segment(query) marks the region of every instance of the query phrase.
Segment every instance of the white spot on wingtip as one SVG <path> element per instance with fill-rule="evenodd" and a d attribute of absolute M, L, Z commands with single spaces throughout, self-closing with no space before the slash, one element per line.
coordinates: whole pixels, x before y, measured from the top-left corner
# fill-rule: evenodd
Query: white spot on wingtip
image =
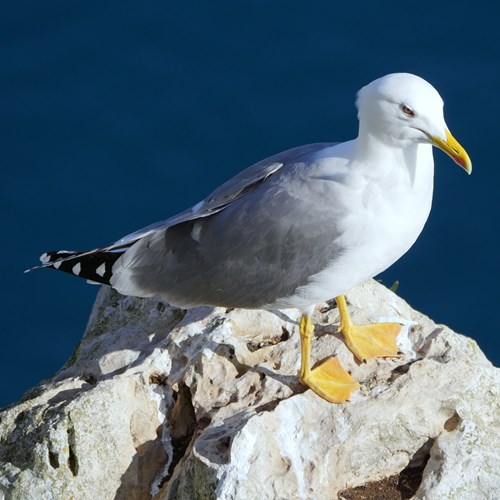
<path fill-rule="evenodd" d="M 96 270 L 96 274 L 102 277 L 104 276 L 105 272 L 105 263 L 102 263 Z"/>
<path fill-rule="evenodd" d="M 72 271 L 75 275 L 79 276 L 81 271 L 81 263 L 79 262 L 73 266 Z"/>

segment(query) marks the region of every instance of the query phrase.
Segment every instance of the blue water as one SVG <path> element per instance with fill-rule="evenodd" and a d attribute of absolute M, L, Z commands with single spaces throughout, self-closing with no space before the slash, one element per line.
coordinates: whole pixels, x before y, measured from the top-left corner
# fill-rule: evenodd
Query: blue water
<path fill-rule="evenodd" d="M 62 273 L 43 271 L 23 275 L 24 268 L 36 264 L 40 252 L 50 249 L 85 249 L 107 243 L 142 226 L 164 218 L 196 202 L 231 175 L 254 162 L 283 149 L 310 142 L 348 140 L 356 135 L 357 122 L 353 103 L 356 90 L 378 76 L 395 71 L 415 72 L 432 82 L 445 98 L 447 123 L 473 159 L 474 171 L 470 178 L 442 153 L 436 150 L 436 190 L 433 211 L 425 231 L 412 250 L 381 278 L 388 284 L 400 279 L 399 294 L 429 316 L 475 338 L 491 360 L 500 361 L 497 321 L 499 301 L 498 228 L 500 170 L 498 151 L 500 56 L 496 17 L 477 1 L 467 8 L 439 6 L 440 2 L 301 2 L 297 1 L 139 2 L 86 1 L 12 2 L 3 5 L 0 20 L 0 136 L 2 156 L 1 208 L 3 233 L 1 250 L 0 406 L 16 400 L 29 387 L 54 373 L 70 355 L 83 333 L 97 288 Z"/>

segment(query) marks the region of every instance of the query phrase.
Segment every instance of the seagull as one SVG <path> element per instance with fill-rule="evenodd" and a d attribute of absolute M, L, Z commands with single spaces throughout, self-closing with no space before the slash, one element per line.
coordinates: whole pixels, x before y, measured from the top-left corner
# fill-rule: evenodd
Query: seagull
<path fill-rule="evenodd" d="M 317 143 L 292 148 L 263 160 L 244 170 L 212 192 L 208 197 L 183 212 L 134 232 L 109 245 L 85 252 L 63 251 L 46 252 L 40 258 L 41 266 L 67 272 L 92 282 L 109 285 L 122 294 L 139 297 L 161 296 L 174 305 L 187 309 L 199 305 L 269 310 L 295 308 L 300 310 L 301 363 L 299 380 L 321 397 L 333 403 L 343 403 L 360 386 L 341 365 L 337 356 L 331 356 L 312 369 L 310 349 L 314 327 L 311 317 L 315 305 L 336 296 L 340 317 L 340 328 L 349 349 L 358 360 L 398 356 L 396 338 L 402 326 L 396 323 L 355 325 L 350 318 L 344 294 L 352 287 L 384 271 L 409 250 L 420 234 L 429 215 L 433 192 L 433 145 L 442 150 L 470 175 L 472 167 L 470 158 L 448 129 L 443 114 L 443 100 L 433 86 L 420 77 L 405 73 L 394 73 L 382 77 L 363 87 L 357 94 L 359 132 L 355 139 L 341 143 Z"/>

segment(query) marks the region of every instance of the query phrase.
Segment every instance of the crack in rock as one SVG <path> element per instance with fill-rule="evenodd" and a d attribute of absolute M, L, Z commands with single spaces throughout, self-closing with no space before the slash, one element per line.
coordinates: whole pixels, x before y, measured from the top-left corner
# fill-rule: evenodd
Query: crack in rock
<path fill-rule="evenodd" d="M 414 496 L 421 484 L 424 470 L 430 457 L 430 451 L 435 441 L 435 438 L 429 438 L 414 454 L 406 467 L 397 474 L 378 480 L 370 481 L 362 485 L 346 489 L 338 493 L 338 500 L 409 500 Z"/>

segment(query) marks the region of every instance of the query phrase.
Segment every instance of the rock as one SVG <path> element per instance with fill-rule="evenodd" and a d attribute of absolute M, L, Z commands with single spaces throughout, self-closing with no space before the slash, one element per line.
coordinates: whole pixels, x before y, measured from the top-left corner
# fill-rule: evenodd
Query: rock
<path fill-rule="evenodd" d="M 174 308 L 161 299 L 139 299 L 121 296 L 108 288 L 101 288 L 83 339 L 66 365 L 51 379 L 30 390 L 19 403 L 0 411 L 0 498 L 13 499 L 232 499 L 399 498 L 444 499 L 496 499 L 499 480 L 499 370 L 492 366 L 473 340 L 458 334 L 411 309 L 402 299 L 372 280 L 352 290 L 347 296 L 355 322 L 398 321 L 405 325 L 398 339 L 404 357 L 357 364 L 337 333 L 338 313 L 331 303 L 320 305 L 315 313 L 316 337 L 313 342 L 314 362 L 336 353 L 362 386 L 345 405 L 330 405 L 298 383 L 299 355 L 298 313 L 294 310 L 270 312 L 201 307 L 187 311 Z"/>

